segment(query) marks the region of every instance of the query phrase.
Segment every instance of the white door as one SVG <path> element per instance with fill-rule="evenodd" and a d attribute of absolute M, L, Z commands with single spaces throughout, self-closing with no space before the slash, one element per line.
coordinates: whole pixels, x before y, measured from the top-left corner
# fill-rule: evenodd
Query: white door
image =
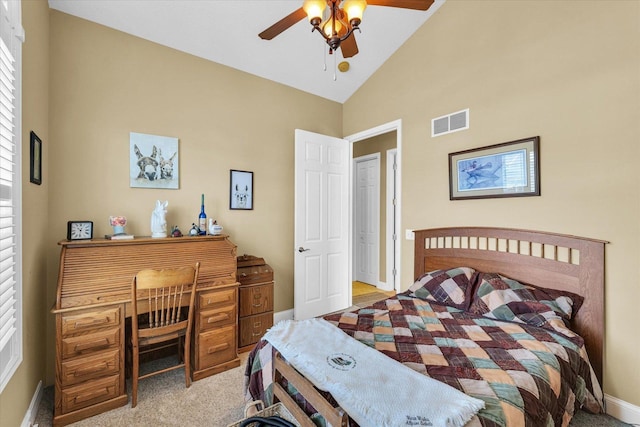
<path fill-rule="evenodd" d="M 378 287 L 379 280 L 380 202 L 380 153 L 355 159 L 355 203 L 354 214 L 355 240 L 354 245 L 356 250 L 354 279 Z"/>
<path fill-rule="evenodd" d="M 351 154 L 351 145 L 345 140 L 296 129 L 295 134 L 295 213 L 294 238 L 295 246 L 294 279 L 294 319 L 301 320 L 343 309 L 349 306 L 349 206 L 349 165 Z"/>

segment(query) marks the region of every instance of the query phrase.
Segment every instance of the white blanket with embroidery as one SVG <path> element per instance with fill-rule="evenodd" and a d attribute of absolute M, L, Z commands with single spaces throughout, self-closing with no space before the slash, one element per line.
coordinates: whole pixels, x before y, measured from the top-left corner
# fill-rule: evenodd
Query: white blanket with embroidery
<path fill-rule="evenodd" d="M 435 426 L 439 427 L 462 426 L 484 407 L 484 402 L 469 396 L 448 385 L 421 374 L 356 340 L 325 320 L 316 318 L 302 321 L 281 321 L 265 334 L 264 338 L 276 348 L 289 363 L 321 390 L 330 392 L 341 407 L 362 427 Z"/>

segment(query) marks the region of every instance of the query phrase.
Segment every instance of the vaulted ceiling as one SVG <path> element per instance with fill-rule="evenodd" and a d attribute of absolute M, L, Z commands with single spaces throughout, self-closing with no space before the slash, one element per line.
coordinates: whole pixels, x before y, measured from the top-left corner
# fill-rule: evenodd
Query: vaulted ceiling
<path fill-rule="evenodd" d="M 277 21 L 301 7 L 302 0 L 120 0 L 48 0 L 51 8 L 197 56 L 341 103 L 345 102 L 445 1 L 437 0 L 426 12 L 392 7 L 370 6 L 365 10 L 360 33 L 355 32 L 359 51 L 357 55 L 347 60 L 350 65 L 348 72 L 339 72 L 336 65 L 344 60 L 340 52 L 328 55 L 328 47 L 320 35 L 311 32 L 312 26 L 304 19 L 271 40 L 261 40 L 258 34 Z"/>

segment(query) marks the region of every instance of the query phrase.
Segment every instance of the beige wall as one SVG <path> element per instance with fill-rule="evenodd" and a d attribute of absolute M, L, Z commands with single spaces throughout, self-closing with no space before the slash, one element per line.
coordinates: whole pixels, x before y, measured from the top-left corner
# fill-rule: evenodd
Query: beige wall
<path fill-rule="evenodd" d="M 44 379 L 47 365 L 45 357 L 45 325 L 48 318 L 49 302 L 46 297 L 47 289 L 47 275 L 46 262 L 48 247 L 46 239 L 48 228 L 49 174 L 50 137 L 48 116 L 49 108 L 49 49 L 48 44 L 49 22 L 49 9 L 46 1 L 22 1 L 22 22 L 27 37 L 23 47 L 22 118 L 22 191 L 23 213 L 22 218 L 23 240 L 22 256 L 23 302 L 23 360 L 20 366 L 0 396 L 0 423 L 4 426 L 18 426 L 22 421 L 39 382 Z M 30 133 L 33 129 L 43 142 L 42 168 L 43 166 L 42 184 L 38 186 L 29 182 L 29 161 Z"/>
<path fill-rule="evenodd" d="M 50 115 L 52 149 L 50 153 L 52 196 L 49 210 L 48 267 L 47 301 L 54 301 L 59 251 L 56 242 L 66 237 L 66 221 L 74 219 L 94 220 L 96 236 L 111 232 L 107 217 L 118 214 L 128 217 L 127 231 L 137 235 L 150 235 L 150 215 L 157 200 L 168 200 L 167 225 L 179 225 L 185 233 L 200 213 L 200 193 L 205 193 L 206 213 L 220 223 L 238 246 L 238 254 L 246 253 L 264 257 L 275 271 L 275 311 L 282 311 L 293 307 L 293 153 L 294 129 L 299 128 L 339 137 L 342 129 L 342 105 L 58 12 L 51 11 L 51 92 Z M 129 132 L 138 132 L 179 138 L 180 164 L 180 189 L 175 191 L 129 188 Z M 254 171 L 254 209 L 250 211 L 229 211 L 229 169 Z M 48 382 L 52 383 L 54 353 L 53 324 L 49 321 L 48 364 Z"/>
<path fill-rule="evenodd" d="M 67 219 L 90 219 L 96 222 L 96 236 L 109 232 L 108 215 L 127 215 L 131 233 L 148 234 L 149 216 L 156 199 L 169 200 L 168 222 L 186 228 L 197 218 L 199 194 L 205 192 L 208 215 L 216 217 L 238 246 L 239 252 L 264 256 L 276 271 L 276 312 L 293 306 L 293 128 L 300 128 L 336 136 L 348 135 L 402 118 L 403 200 L 401 229 L 454 225 L 497 225 L 561 232 L 608 240 L 606 284 L 606 344 L 605 393 L 639 406 L 640 371 L 627 368 L 640 363 L 634 311 L 639 296 L 640 191 L 634 163 L 640 152 L 640 3 L 633 1 L 581 2 L 493 1 L 473 2 L 449 1 L 343 106 L 50 10 L 45 0 L 23 1 L 23 23 L 28 38 L 24 46 L 23 115 L 23 152 L 28 152 L 28 131 L 35 130 L 44 142 L 42 187 L 28 183 L 28 157 L 23 156 L 24 290 L 24 362 L 0 397 L 0 415 L 3 425 L 20 425 L 39 379 L 53 384 L 53 318 L 48 312 L 54 298 L 59 250 L 56 242 L 64 238 Z M 542 190 L 541 197 L 450 202 L 448 198 L 447 153 L 540 134 Z M 129 189 L 127 177 L 128 134 L 132 131 L 179 137 L 182 174 L 179 191 Z M 228 211 L 228 171 L 232 168 L 255 171 L 255 211 Z M 431 139 L 430 118 L 470 107 L 471 129 Z M 412 242 L 402 241 L 402 284 L 409 287 L 412 270 Z"/>
<path fill-rule="evenodd" d="M 637 338 L 637 304 L 640 299 L 640 219 L 640 192 L 636 165 L 640 149 L 640 1 L 579 2 L 499 1 L 447 1 L 422 28 L 353 96 L 344 105 L 345 136 L 402 118 L 402 230 L 455 225 L 490 225 L 542 230 L 585 236 L 611 242 L 606 249 L 606 340 L 605 393 L 640 406 L 640 370 L 628 368 L 640 364 L 640 342 Z M 448 201 L 448 153 L 537 135 L 541 136 L 541 197 Z M 470 107 L 470 129 L 437 138 L 430 138 L 430 119 Z M 412 242 L 402 242 L 402 284 L 406 289 L 412 281 Z"/>

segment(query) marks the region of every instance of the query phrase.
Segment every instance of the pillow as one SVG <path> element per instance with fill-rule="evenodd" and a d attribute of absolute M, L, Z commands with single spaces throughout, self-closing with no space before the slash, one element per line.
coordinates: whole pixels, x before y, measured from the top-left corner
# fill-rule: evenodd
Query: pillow
<path fill-rule="evenodd" d="M 466 310 L 469 306 L 472 289 L 472 283 L 471 279 L 475 272 L 474 269 L 467 267 L 458 267 L 458 268 L 428 272 L 419 277 L 408 290 L 409 294 L 414 297 L 438 304 Z"/>
<path fill-rule="evenodd" d="M 582 304 L 583 298 L 579 295 L 568 292 L 544 288 L 522 283 L 495 273 L 479 273 L 476 277 L 476 290 L 468 312 L 491 318 L 502 320 L 513 321 L 557 330 L 558 320 L 566 324 Z"/>

